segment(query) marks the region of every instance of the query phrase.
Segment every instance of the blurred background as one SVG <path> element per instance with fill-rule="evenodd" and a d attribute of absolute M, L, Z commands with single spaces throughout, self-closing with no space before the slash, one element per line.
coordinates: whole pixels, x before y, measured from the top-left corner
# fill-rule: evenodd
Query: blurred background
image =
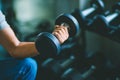
<path fill-rule="evenodd" d="M 41 32 L 52 32 L 52 31 L 54 28 L 54 23 L 57 16 L 64 13 L 70 13 L 74 11 L 77 8 L 81 10 L 84 10 L 90 7 L 90 1 L 93 1 L 91 0 L 0 0 L 0 7 L 3 12 L 6 16 L 6 18 L 9 24 L 10 24 L 18 38 L 22 41 L 34 41 L 37 35 Z M 83 33 L 85 33 L 84 38 L 86 39 L 83 39 L 83 35 L 79 34 L 79 37 L 73 42 L 77 44 L 69 48 L 72 50 L 73 54 L 76 53 L 80 53 L 79 57 L 84 56 L 84 59 L 74 63 L 74 67 L 80 71 L 84 68 L 79 65 L 87 66 L 88 69 L 88 64 L 91 65 L 94 63 L 98 66 L 107 66 L 108 71 L 106 68 L 101 68 L 100 71 L 98 71 L 88 79 L 86 80 L 120 80 L 120 74 L 119 70 L 120 62 L 120 45 L 119 41 L 109 39 L 109 38 L 102 36 L 96 33 L 92 33 L 94 32 L 87 30 Z M 41 73 L 45 71 L 42 71 L 41 65 L 44 60 L 39 56 L 35 57 L 32 57 L 38 62 L 38 66 L 39 68 L 36 80 L 46 80 L 43 78 L 42 77 L 47 74 L 43 74 Z M 103 0 L 103 1 L 105 4 L 105 10 L 108 11 L 112 11 L 111 8 L 116 2 L 120 1 L 120 0 Z M 67 53 L 66 55 L 62 56 L 62 57 L 64 60 L 69 53 L 70 53 L 69 49 L 62 52 L 60 53 Z M 92 56 L 89 61 L 86 57 L 86 55 L 88 56 Z M 89 62 L 90 60 L 94 60 L 92 61 L 98 60 L 98 63 L 97 61 L 92 63 L 92 62 L 93 61 Z M 106 63 L 102 63 L 106 61 L 108 61 Z M 92 58 L 94 54 L 94 56 L 96 57 Z M 110 74 L 108 75 L 105 74 L 109 74 L 108 73 L 110 72 Z M 103 76 L 103 75 L 106 75 L 107 76 Z M 53 79 L 53 80 L 57 80 L 56 79 Z M 60 80 L 61 79 L 57 79 L 58 80 Z M 95 54 L 97 53 L 98 55 Z"/>

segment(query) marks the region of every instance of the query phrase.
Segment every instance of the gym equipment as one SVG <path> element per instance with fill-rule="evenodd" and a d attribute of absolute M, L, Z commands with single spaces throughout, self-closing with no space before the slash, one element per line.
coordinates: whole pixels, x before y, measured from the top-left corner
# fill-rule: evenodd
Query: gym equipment
<path fill-rule="evenodd" d="M 115 13 L 114 14 L 116 17 L 114 21 L 113 21 L 109 23 L 114 23 L 115 27 L 114 25 L 115 29 L 112 30 L 112 36 L 114 36 L 114 37 L 119 39 L 120 37 L 119 33 L 120 35 L 120 2 L 119 2 L 117 3 L 116 3 L 113 7 Z"/>
<path fill-rule="evenodd" d="M 91 23 L 90 27 L 93 31 L 101 33 L 101 34 L 109 36 L 110 33 L 111 35 L 111 30 L 117 29 L 115 28 L 117 27 L 113 27 L 109 24 L 112 22 L 117 18 L 120 17 L 120 2 L 114 5 L 114 13 L 111 14 L 106 16 L 102 15 L 97 15 L 94 20 L 92 24 Z M 119 20 L 118 19 L 118 21 L 119 21 Z M 118 24 L 119 24 L 119 23 L 118 22 Z M 97 26 L 97 27 L 96 28 L 96 26 Z"/>
<path fill-rule="evenodd" d="M 77 36 L 79 35 L 80 27 L 78 22 L 76 18 L 70 14 L 62 14 L 60 15 L 56 18 L 55 25 L 60 25 L 64 23 L 64 26 L 68 26 L 68 30 L 70 37 Z"/>
<path fill-rule="evenodd" d="M 116 3 L 112 8 L 112 12 L 115 12 L 120 13 L 120 8 L 119 4 L 120 6 L 120 1 Z M 113 21 L 109 23 L 112 25 L 115 25 L 116 26 L 120 25 L 120 16 L 118 17 Z M 119 13 L 119 15 L 120 15 L 120 14 Z"/>
<path fill-rule="evenodd" d="M 38 51 L 39 53 L 40 51 L 41 56 L 46 57 L 51 57 L 55 56 L 59 54 L 61 49 L 61 45 L 57 38 L 52 34 L 47 32 L 43 32 L 39 34 L 36 39 L 35 44 L 36 48 Z M 78 35 L 80 30 L 79 24 L 75 17 L 70 14 L 63 14 L 58 17 L 57 18 L 55 24 L 56 25 L 65 25 L 63 26 L 68 27 L 69 35 L 70 37 L 74 37 Z"/>
<path fill-rule="evenodd" d="M 80 73 L 80 71 L 75 70 L 77 69 L 71 68 L 68 69 L 62 74 L 61 79 L 62 80 L 85 80 L 89 77 L 95 72 L 96 68 L 94 65 L 90 65 L 92 66 L 86 71 L 82 73 Z"/>
<path fill-rule="evenodd" d="M 91 7 L 82 11 L 81 11 L 78 9 L 75 10 L 72 14 L 78 21 L 81 27 L 84 28 L 84 27 L 89 20 L 90 20 L 91 17 L 92 19 L 94 15 L 95 16 L 97 14 L 104 14 L 104 4 L 102 0 L 92 0 L 91 5 Z M 88 21 L 88 17 L 89 19 Z"/>
<path fill-rule="evenodd" d="M 88 15 L 89 16 L 94 13 L 97 14 L 101 14 L 99 13 L 104 12 L 104 5 L 102 1 L 103 0 L 96 0 L 92 2 L 92 7 L 81 12 L 78 10 L 77 10 L 74 12 L 70 14 L 63 14 L 57 17 L 56 22 L 55 20 L 55 25 L 59 25 L 63 24 L 62 25 L 64 24 L 65 26 L 69 26 L 68 29 L 70 37 L 77 36 L 78 36 L 78 35 L 80 31 L 80 27 L 81 26 L 85 25 L 85 21 L 86 23 L 85 19 Z M 43 57 L 52 57 L 59 54 L 61 49 L 61 48 L 60 44 L 61 45 L 55 36 L 49 33 L 46 32 L 40 33 L 37 38 L 35 42 L 36 47 L 39 53 L 40 52 L 42 56 L 43 54 Z M 80 26 L 78 25 L 80 24 Z"/>
<path fill-rule="evenodd" d="M 52 58 L 50 58 L 44 61 L 41 66 L 43 67 L 41 68 L 45 70 L 46 74 L 47 76 L 47 74 L 50 75 L 49 80 L 53 80 L 53 78 L 56 80 L 56 78 L 58 78 L 64 71 L 65 70 L 69 67 L 71 66 L 75 59 L 75 57 L 74 56 L 70 56 L 68 59 L 62 60 L 56 60 Z"/>

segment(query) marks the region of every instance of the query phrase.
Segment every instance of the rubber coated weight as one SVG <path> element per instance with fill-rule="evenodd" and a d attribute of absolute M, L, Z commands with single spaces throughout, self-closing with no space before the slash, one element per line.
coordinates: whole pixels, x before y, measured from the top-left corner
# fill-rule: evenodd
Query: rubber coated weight
<path fill-rule="evenodd" d="M 97 13 L 101 13 L 101 15 L 104 11 L 105 6 L 102 0 L 92 0 L 91 4 L 93 8 L 94 7 L 95 7 L 97 12 Z"/>
<path fill-rule="evenodd" d="M 86 25 L 89 25 L 88 21 L 89 19 L 89 23 L 90 22 L 94 21 L 92 20 L 95 15 L 100 14 L 104 14 L 104 4 L 102 0 L 93 0 L 91 3 L 91 7 L 90 7 L 86 9 L 81 11 L 82 10 L 76 9 L 75 10 L 72 14 L 78 21 L 81 27 L 81 28 L 85 28 Z"/>
<path fill-rule="evenodd" d="M 107 33 L 111 31 L 113 28 L 109 26 L 112 26 L 110 24 L 112 21 L 113 23 L 115 19 L 119 17 L 120 17 L 120 11 L 118 7 L 120 7 L 119 3 L 117 4 L 115 4 L 114 7 L 115 11 L 114 9 L 115 12 L 106 16 L 102 15 L 97 15 L 95 19 L 94 20 L 93 26 L 94 25 L 96 26 L 93 27 L 92 25 L 93 28 L 100 32 L 104 34 L 104 33 L 108 32 Z M 120 24 L 118 23 L 117 22 L 119 22 L 119 20 L 118 20 L 116 21 L 116 24 Z M 99 24 L 98 25 L 98 23 L 99 23 Z M 96 27 L 97 26 L 99 27 Z"/>
<path fill-rule="evenodd" d="M 113 6 L 114 8 L 113 7 L 114 11 L 113 9 L 114 13 L 111 14 L 106 16 L 100 15 L 98 15 L 98 19 L 101 20 L 102 24 L 108 27 L 110 23 L 116 19 L 118 17 L 120 17 L 120 2 L 118 3 Z"/>
<path fill-rule="evenodd" d="M 118 2 L 112 7 L 112 11 L 115 12 L 119 13 L 119 16 L 116 18 L 117 19 L 112 22 L 110 23 L 117 26 L 120 25 L 120 1 Z"/>
<path fill-rule="evenodd" d="M 58 16 L 55 22 L 55 25 L 62 25 L 60 24 L 64 23 L 68 24 L 69 27 L 68 28 L 69 35 L 70 37 L 77 36 L 78 36 L 80 31 L 80 27 L 78 22 L 75 17 L 70 14 L 63 14 L 59 16 Z"/>
<path fill-rule="evenodd" d="M 55 36 L 50 33 L 46 32 L 43 32 L 39 34 L 36 39 L 35 44 L 36 48 L 38 51 L 42 56 L 43 57 L 47 58 L 48 57 L 54 56 L 59 54 L 61 47 L 60 49 L 60 44 L 58 40 Z"/>
<path fill-rule="evenodd" d="M 58 60 L 51 58 L 49 58 L 42 63 L 41 65 L 42 69 L 46 72 L 46 75 L 50 75 L 49 80 L 52 80 L 50 79 L 54 77 L 55 80 L 57 79 L 55 78 L 57 78 L 68 68 L 72 65 L 76 58 L 74 57 L 76 56 L 70 56 L 69 58 L 65 59 L 56 59 Z"/>

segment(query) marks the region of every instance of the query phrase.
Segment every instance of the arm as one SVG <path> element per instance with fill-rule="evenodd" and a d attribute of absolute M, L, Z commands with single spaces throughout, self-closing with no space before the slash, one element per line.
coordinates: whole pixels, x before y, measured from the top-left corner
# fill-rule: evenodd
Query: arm
<path fill-rule="evenodd" d="M 35 47 L 34 42 L 20 42 L 15 35 L 13 31 L 10 27 L 7 27 L 5 28 L 1 30 L 0 29 L 0 33 L 1 39 L 0 37 L 0 42 L 3 46 L 10 54 L 12 57 L 19 58 L 31 57 L 37 55 L 38 53 Z"/>
<path fill-rule="evenodd" d="M 0 10 L 0 44 L 9 52 L 12 57 L 19 58 L 31 57 L 37 55 L 38 55 L 38 53 L 35 47 L 35 43 L 33 42 L 20 42 L 15 35 L 13 31 L 8 24 L 5 19 L 5 17 Z M 58 39 L 59 40 L 61 44 L 67 39 L 69 35 L 66 27 L 62 26 L 59 26 L 57 25 L 54 30 L 53 33 Z"/>
<path fill-rule="evenodd" d="M 7 27 L 5 28 L 1 30 L 0 29 L 0 33 L 1 39 L 0 37 L 0 42 L 4 47 L 5 48 L 6 48 L 8 52 L 9 52 L 12 57 L 19 58 L 31 57 L 37 55 L 38 55 L 38 53 L 35 47 L 35 43 L 33 42 L 20 42 L 15 35 L 13 31 L 10 27 Z M 53 30 L 53 34 L 57 37 L 61 44 L 66 40 L 67 40 L 68 36 L 69 36 L 68 33 L 67 28 L 63 26 L 56 26 L 54 32 Z"/>

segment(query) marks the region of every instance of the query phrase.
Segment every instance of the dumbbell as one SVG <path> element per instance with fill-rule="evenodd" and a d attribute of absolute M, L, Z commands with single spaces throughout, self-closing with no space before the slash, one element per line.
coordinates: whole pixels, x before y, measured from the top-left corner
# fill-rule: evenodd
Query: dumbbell
<path fill-rule="evenodd" d="M 116 3 L 115 3 L 113 7 L 112 8 L 112 12 L 116 12 L 120 13 L 120 8 L 119 4 L 120 6 L 120 1 Z M 120 16 L 118 17 L 113 21 L 109 23 L 112 25 L 119 26 L 120 24 Z"/>
<path fill-rule="evenodd" d="M 46 60 L 41 64 L 42 68 L 45 72 L 45 75 L 49 75 L 50 76 L 45 79 L 53 80 L 54 77 L 54 80 L 56 80 L 56 78 L 58 78 L 64 71 L 65 70 L 72 65 L 72 64 L 75 60 L 76 58 L 73 56 L 71 56 L 67 59 L 61 59 L 57 60 L 53 58 L 49 58 Z"/>
<path fill-rule="evenodd" d="M 117 38 L 119 38 L 120 37 L 119 33 L 120 35 L 120 2 L 117 2 L 119 3 L 115 3 L 117 4 L 113 6 L 114 11 L 116 11 L 116 16 L 117 16 L 115 20 L 112 22 L 110 23 L 114 23 L 115 27 L 115 29 L 111 32 L 113 32 L 112 35 L 113 36 Z M 117 8 L 117 9 L 116 10 L 116 8 Z"/>
<path fill-rule="evenodd" d="M 92 24 L 89 25 L 89 28 L 91 28 L 93 31 L 98 32 L 105 35 L 106 34 L 106 35 L 113 34 L 111 33 L 111 30 L 117 29 L 115 27 L 113 27 L 109 24 L 114 21 L 116 18 L 120 17 L 120 2 L 119 2 L 113 6 L 114 7 L 114 13 L 112 13 L 106 16 L 103 15 L 98 15 L 95 18 Z M 119 20 L 118 21 L 119 21 Z M 107 33 L 107 34 L 106 33 Z"/>
<path fill-rule="evenodd" d="M 45 57 L 43 58 L 47 57 L 51 57 L 55 56 L 59 54 L 61 49 L 61 45 L 57 38 L 52 34 L 47 32 L 43 32 L 39 34 L 38 35 L 35 41 L 36 50 L 37 48 L 38 52 L 40 52 L 41 56 Z M 68 27 L 69 36 L 72 37 L 78 36 L 80 29 L 79 24 L 76 18 L 70 14 L 62 14 L 56 18 L 55 25 L 65 25 L 63 26 Z"/>
<path fill-rule="evenodd" d="M 81 27 L 84 28 L 84 27 L 87 23 L 90 19 L 91 18 L 92 18 L 97 14 L 104 14 L 104 4 L 102 0 L 92 0 L 91 5 L 91 7 L 86 9 L 82 11 L 81 11 L 78 9 L 75 10 L 72 14 L 78 21 Z M 89 20 L 88 19 L 89 17 Z"/>
<path fill-rule="evenodd" d="M 84 72 L 81 72 L 73 68 L 70 68 L 65 71 L 61 76 L 61 80 L 87 80 L 88 76 L 89 77 L 95 72 L 96 68 L 94 65 L 91 65 L 89 69 Z"/>

